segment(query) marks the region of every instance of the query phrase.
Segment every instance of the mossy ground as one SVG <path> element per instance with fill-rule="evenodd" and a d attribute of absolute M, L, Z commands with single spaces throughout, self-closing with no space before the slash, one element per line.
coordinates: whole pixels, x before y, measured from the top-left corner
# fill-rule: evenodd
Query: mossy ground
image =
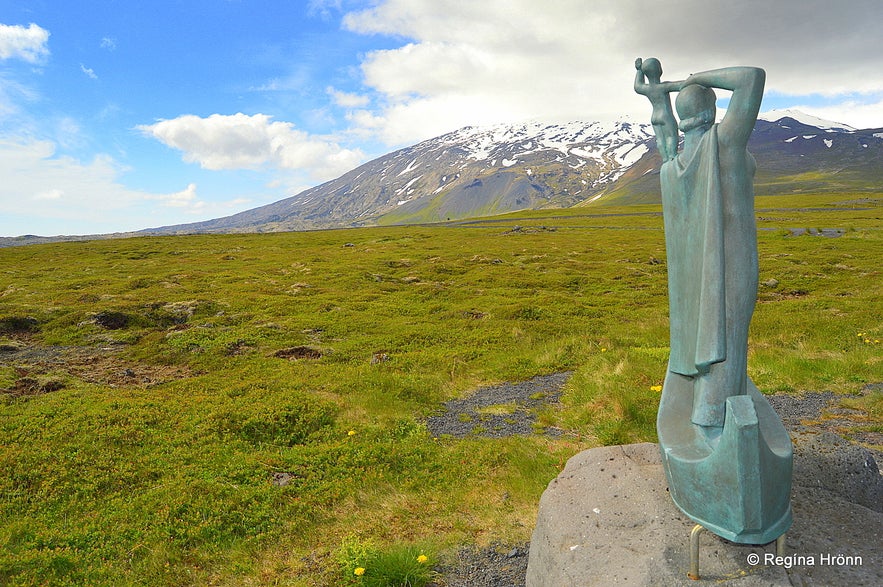
<path fill-rule="evenodd" d="M 668 351 L 665 251 L 659 208 L 595 208 L 515 214 L 461 225 L 394 227 L 260 235 L 205 235 L 63 243 L 0 250 L 0 475 L 0 585 L 325 585 L 339 580 L 341 545 L 361 541 L 392 552 L 416 546 L 432 555 L 461 544 L 522 543 L 530 537 L 539 496 L 570 456 L 591 445 L 655 440 L 655 414 Z M 759 199 L 760 292 L 751 330 L 749 374 L 763 391 L 831 390 L 844 395 L 883 379 L 883 308 L 879 259 L 883 207 L 845 204 L 850 194 Z M 542 411 L 543 425 L 563 428 L 561 437 L 433 439 L 422 422 L 439 406 L 482 385 L 574 370 L 557 407 Z M 790 227 L 844 227 L 840 238 L 791 237 Z M 873 427 L 879 427 L 879 391 L 862 401 Z"/>

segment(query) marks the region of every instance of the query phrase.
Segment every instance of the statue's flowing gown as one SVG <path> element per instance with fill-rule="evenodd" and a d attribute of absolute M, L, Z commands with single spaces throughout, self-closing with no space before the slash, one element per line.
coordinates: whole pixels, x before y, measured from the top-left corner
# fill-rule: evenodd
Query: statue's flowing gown
<path fill-rule="evenodd" d="M 670 310 L 670 371 L 694 378 L 693 422 L 705 426 L 723 426 L 725 403 L 727 396 L 746 394 L 748 327 L 755 304 L 758 278 L 757 245 L 753 206 L 754 158 L 746 151 L 722 154 L 719 142 L 718 125 L 713 125 L 702 137 L 697 147 L 687 159 L 683 153 L 662 165 L 661 179 L 668 271 Z"/>

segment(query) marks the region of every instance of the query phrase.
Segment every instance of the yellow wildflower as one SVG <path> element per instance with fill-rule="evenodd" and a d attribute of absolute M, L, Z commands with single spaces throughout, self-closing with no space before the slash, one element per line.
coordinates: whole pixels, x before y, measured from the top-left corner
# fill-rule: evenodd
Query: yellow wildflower
<path fill-rule="evenodd" d="M 428 561 L 428 557 L 426 555 L 422 554 L 417 557 L 417 562 L 421 564 L 423 564 L 427 562 Z"/>
<path fill-rule="evenodd" d="M 663 388 L 663 386 L 661 385 L 654 385 L 650 387 L 650 390 L 656 392 L 661 392 Z"/>
<path fill-rule="evenodd" d="M 355 430 L 349 430 L 347 434 L 349 435 L 347 436 L 354 436 L 356 434 Z"/>
<path fill-rule="evenodd" d="M 366 573 L 366 569 L 362 567 L 358 567 L 354 569 L 354 575 L 358 576 L 362 576 Z"/>
<path fill-rule="evenodd" d="M 606 352 L 607 350 L 608 349 L 603 347 L 599 350 L 602 352 Z"/>

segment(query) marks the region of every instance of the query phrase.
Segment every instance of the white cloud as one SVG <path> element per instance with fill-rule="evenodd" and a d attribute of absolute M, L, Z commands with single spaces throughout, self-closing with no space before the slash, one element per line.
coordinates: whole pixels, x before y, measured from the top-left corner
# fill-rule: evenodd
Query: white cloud
<path fill-rule="evenodd" d="M 102 37 L 100 44 L 100 48 L 105 49 L 109 51 L 114 51 L 117 47 L 115 38 L 110 37 Z"/>
<path fill-rule="evenodd" d="M 49 31 L 42 28 L 32 22 L 27 28 L 20 25 L 10 25 L 0 24 L 0 59 L 18 58 L 30 63 L 36 64 L 40 63 L 49 56 L 48 40 L 50 35 Z"/>
<path fill-rule="evenodd" d="M 18 115 L 21 111 L 21 103 L 35 102 L 39 96 L 38 92 L 28 85 L 19 82 L 0 71 L 0 124 L 6 119 Z M 16 120 L 14 124 L 15 128 L 21 128 L 21 120 Z"/>
<path fill-rule="evenodd" d="M 363 160 L 361 151 L 343 148 L 331 139 L 312 135 L 294 128 L 291 123 L 271 120 L 270 116 L 264 114 L 248 115 L 238 113 L 233 115 L 214 114 L 205 118 L 192 115 L 184 115 L 174 119 L 160 121 L 154 124 L 137 126 L 139 130 L 184 153 L 184 160 L 212 170 L 233 169 L 251 169 L 308 170 L 316 179 L 330 179 L 354 167 Z"/>
<path fill-rule="evenodd" d="M 190 183 L 185 190 L 170 194 L 154 196 L 149 196 L 148 199 L 158 200 L 165 206 L 176 208 L 187 208 L 192 212 L 196 212 L 205 206 L 205 203 L 198 200 L 196 191 L 197 187 L 195 183 Z"/>
<path fill-rule="evenodd" d="M 397 49 L 369 52 L 362 64 L 365 83 L 386 99 L 371 119 L 380 136 L 389 143 L 398 144 L 426 137 L 462 126 L 537 118 L 552 119 L 607 118 L 622 110 L 621 90 L 613 81 L 620 77 L 629 92 L 633 75 L 628 69 L 635 57 L 620 65 L 610 58 L 608 39 L 615 37 L 617 24 L 605 2 L 587 3 L 580 0 L 566 0 L 544 4 L 541 9 L 532 0 L 500 0 L 454 5 L 414 0 L 390 0 L 365 11 L 347 14 L 343 24 L 352 31 L 368 34 L 404 35 L 414 40 Z"/>
<path fill-rule="evenodd" d="M 37 193 L 33 197 L 34 200 L 59 200 L 64 196 L 64 192 L 60 189 L 55 188 L 49 190 Z"/>
<path fill-rule="evenodd" d="M 792 108 L 820 118 L 849 125 L 858 128 L 883 128 L 883 100 L 872 102 L 860 102 L 856 100 L 848 100 L 841 103 L 824 106 L 806 105 L 797 104 Z"/>
<path fill-rule="evenodd" d="M 155 194 L 130 189 L 121 184 L 120 176 L 126 170 L 107 155 L 99 155 L 86 163 L 70 157 L 57 155 L 55 143 L 45 140 L 31 140 L 2 137 L 0 141 L 0 187 L 0 236 L 14 236 L 26 232 L 46 235 L 61 234 L 91 234 L 141 229 L 146 227 L 181 223 L 181 214 L 201 214 L 205 217 L 230 212 L 230 203 L 208 203 L 197 196 L 195 183 L 181 191 L 169 194 Z"/>
<path fill-rule="evenodd" d="M 307 4 L 307 12 L 309 16 L 318 16 L 326 20 L 330 19 L 333 13 L 341 10 L 342 6 L 342 0 L 309 0 Z"/>
<path fill-rule="evenodd" d="M 378 34 L 406 39 L 399 48 L 371 51 L 360 63 L 365 85 L 379 96 L 379 108 L 351 114 L 353 124 L 367 123 L 356 131 L 375 134 L 392 144 L 406 143 L 464 125 L 531 119 L 596 119 L 625 115 L 649 117 L 647 101 L 632 92 L 635 57 L 660 57 L 669 79 L 682 78 L 695 71 L 734 65 L 756 65 L 767 69 L 767 88 L 781 95 L 865 95 L 867 109 L 883 89 L 883 53 L 871 47 L 883 20 L 883 3 L 873 0 L 836 3 L 823 0 L 743 0 L 739 2 L 709 2 L 705 0 L 676 0 L 666 3 L 644 0 L 558 0 L 540 5 L 534 0 L 486 0 L 482 2 L 440 2 L 433 0 L 380 0 L 370 8 L 346 14 L 342 23 L 347 30 L 367 35 Z"/>
<path fill-rule="evenodd" d="M 334 88 L 329 86 L 326 91 L 332 99 L 335 104 L 341 107 L 348 108 L 359 108 L 369 105 L 370 99 L 368 96 L 340 91 Z"/>
<path fill-rule="evenodd" d="M 262 84 L 248 87 L 248 92 L 298 92 L 308 83 L 309 77 L 306 72 L 300 70 L 296 67 L 289 75 L 281 77 L 275 77 L 268 80 Z"/>
<path fill-rule="evenodd" d="M 88 77 L 91 79 L 98 79 L 98 77 L 96 73 L 95 73 L 93 69 L 87 67 L 81 63 L 80 66 L 81 71 Z"/>

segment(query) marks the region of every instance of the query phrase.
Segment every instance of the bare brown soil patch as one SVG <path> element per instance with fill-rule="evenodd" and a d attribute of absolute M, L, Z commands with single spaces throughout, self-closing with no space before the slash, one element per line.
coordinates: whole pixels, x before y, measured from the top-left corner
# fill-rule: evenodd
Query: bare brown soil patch
<path fill-rule="evenodd" d="M 307 359 L 317 359 L 321 358 L 323 354 L 320 350 L 306 346 L 297 346 L 289 348 L 282 349 L 273 354 L 276 357 L 290 360 Z"/>
<path fill-rule="evenodd" d="M 177 365 L 156 365 L 133 361 L 122 356 L 123 346 L 91 346 L 87 347 L 40 345 L 27 336 L 18 335 L 10 342 L 3 344 L 0 350 L 0 367 L 13 367 L 16 377 L 12 384 L 0 389 L 0 393 L 17 397 L 37 395 L 62 389 L 77 381 L 114 387 L 146 387 L 192 376 L 193 372 L 188 367 Z"/>

